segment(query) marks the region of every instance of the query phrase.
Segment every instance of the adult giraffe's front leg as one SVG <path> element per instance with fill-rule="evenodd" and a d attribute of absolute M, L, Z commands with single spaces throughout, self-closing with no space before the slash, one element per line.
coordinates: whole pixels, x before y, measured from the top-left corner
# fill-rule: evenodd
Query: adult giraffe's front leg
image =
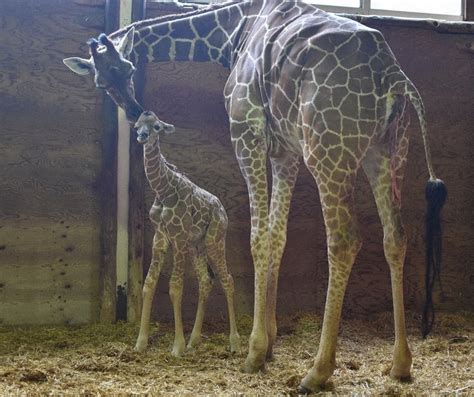
<path fill-rule="evenodd" d="M 244 365 L 244 371 L 252 373 L 264 369 L 268 340 L 266 325 L 267 295 L 267 282 L 270 257 L 270 243 L 266 162 L 266 149 L 263 139 L 263 133 L 245 123 L 231 123 L 232 142 L 242 174 L 248 187 L 251 216 L 251 251 L 255 269 L 254 313 L 253 326 L 249 342 L 249 352 Z"/>
<path fill-rule="evenodd" d="M 267 327 L 269 343 L 268 342 L 267 359 L 272 359 L 273 346 L 276 339 L 277 331 L 276 312 L 277 296 L 278 278 L 281 261 L 286 244 L 288 215 L 294 187 L 298 173 L 300 156 L 291 152 L 286 152 L 282 156 L 276 157 L 270 157 L 272 169 L 272 193 L 269 218 L 270 224 L 270 233 L 271 249 L 270 268 L 268 282 L 267 307 Z"/>

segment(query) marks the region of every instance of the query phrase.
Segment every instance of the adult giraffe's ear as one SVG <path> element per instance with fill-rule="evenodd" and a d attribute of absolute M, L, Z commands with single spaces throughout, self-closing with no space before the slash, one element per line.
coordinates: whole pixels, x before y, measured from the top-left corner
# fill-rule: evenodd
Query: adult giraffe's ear
<path fill-rule="evenodd" d="M 93 67 L 91 61 L 78 57 L 69 57 L 71 58 L 67 58 L 63 59 L 63 63 L 74 72 L 77 74 L 82 75 L 86 75 L 90 73 Z"/>
<path fill-rule="evenodd" d="M 132 26 L 122 38 L 119 43 L 117 47 L 117 48 L 120 53 L 124 58 L 128 58 L 131 52 L 132 52 L 134 39 L 135 28 Z"/>

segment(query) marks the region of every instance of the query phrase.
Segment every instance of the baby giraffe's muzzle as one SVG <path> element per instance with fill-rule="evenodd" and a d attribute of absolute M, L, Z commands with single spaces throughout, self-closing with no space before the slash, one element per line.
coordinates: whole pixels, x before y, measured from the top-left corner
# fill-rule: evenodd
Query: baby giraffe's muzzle
<path fill-rule="evenodd" d="M 148 130 L 146 126 L 142 126 L 138 128 L 137 133 L 137 141 L 142 144 L 143 143 L 144 143 L 148 140 L 149 136 L 149 134 Z"/>

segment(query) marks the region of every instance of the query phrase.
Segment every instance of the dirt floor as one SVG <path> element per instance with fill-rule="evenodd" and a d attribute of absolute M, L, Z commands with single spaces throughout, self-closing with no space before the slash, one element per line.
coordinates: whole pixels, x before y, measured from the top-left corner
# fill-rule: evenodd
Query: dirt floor
<path fill-rule="evenodd" d="M 253 375 L 240 372 L 239 368 L 244 360 L 251 323 L 250 317 L 241 317 L 239 323 L 244 347 L 242 353 L 233 355 L 229 351 L 224 319 L 216 324 L 206 324 L 203 344 L 180 359 L 173 358 L 170 353 L 173 336 L 171 324 L 154 324 L 150 348 L 142 355 L 132 350 L 137 333 L 137 326 L 128 324 L 55 327 L 0 327 L 0 395 L 35 395 L 39 394 L 60 395 L 71 394 L 88 396 L 117 394 L 190 395 L 294 395 L 296 387 L 311 365 L 319 340 L 321 318 L 313 315 L 296 315 L 280 320 L 279 338 L 275 350 L 275 359 L 268 364 L 266 372 Z M 342 324 L 337 355 L 337 367 L 331 381 L 321 390 L 320 394 L 363 396 L 367 395 L 410 396 L 433 395 L 474 395 L 474 313 L 439 314 L 434 334 L 423 341 L 419 336 L 419 317 L 408 313 L 409 340 L 414 360 L 411 381 L 402 383 L 390 379 L 388 373 L 390 368 L 393 338 L 391 313 L 383 313 L 365 321 L 345 319 Z"/>

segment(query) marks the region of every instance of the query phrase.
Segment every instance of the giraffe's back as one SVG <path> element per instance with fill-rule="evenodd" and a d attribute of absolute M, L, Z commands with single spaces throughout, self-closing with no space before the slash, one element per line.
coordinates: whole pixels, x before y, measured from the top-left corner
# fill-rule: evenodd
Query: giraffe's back
<path fill-rule="evenodd" d="M 392 69 L 400 70 L 397 62 L 381 33 L 356 22 L 321 10 L 311 5 L 297 1 L 271 2 L 263 9 L 261 18 L 256 18 L 249 29 L 244 54 L 235 64 L 232 76 L 242 76 L 235 80 L 239 83 L 248 78 L 250 87 L 260 101 L 266 120 L 268 142 L 271 148 L 281 148 L 301 153 L 302 125 L 306 123 L 314 129 L 338 126 L 338 134 L 343 132 L 341 120 L 365 119 L 374 122 L 367 129 L 375 132 L 385 116 L 387 90 L 382 81 L 384 74 Z M 348 133 L 353 133 L 356 125 L 346 122 Z"/>

